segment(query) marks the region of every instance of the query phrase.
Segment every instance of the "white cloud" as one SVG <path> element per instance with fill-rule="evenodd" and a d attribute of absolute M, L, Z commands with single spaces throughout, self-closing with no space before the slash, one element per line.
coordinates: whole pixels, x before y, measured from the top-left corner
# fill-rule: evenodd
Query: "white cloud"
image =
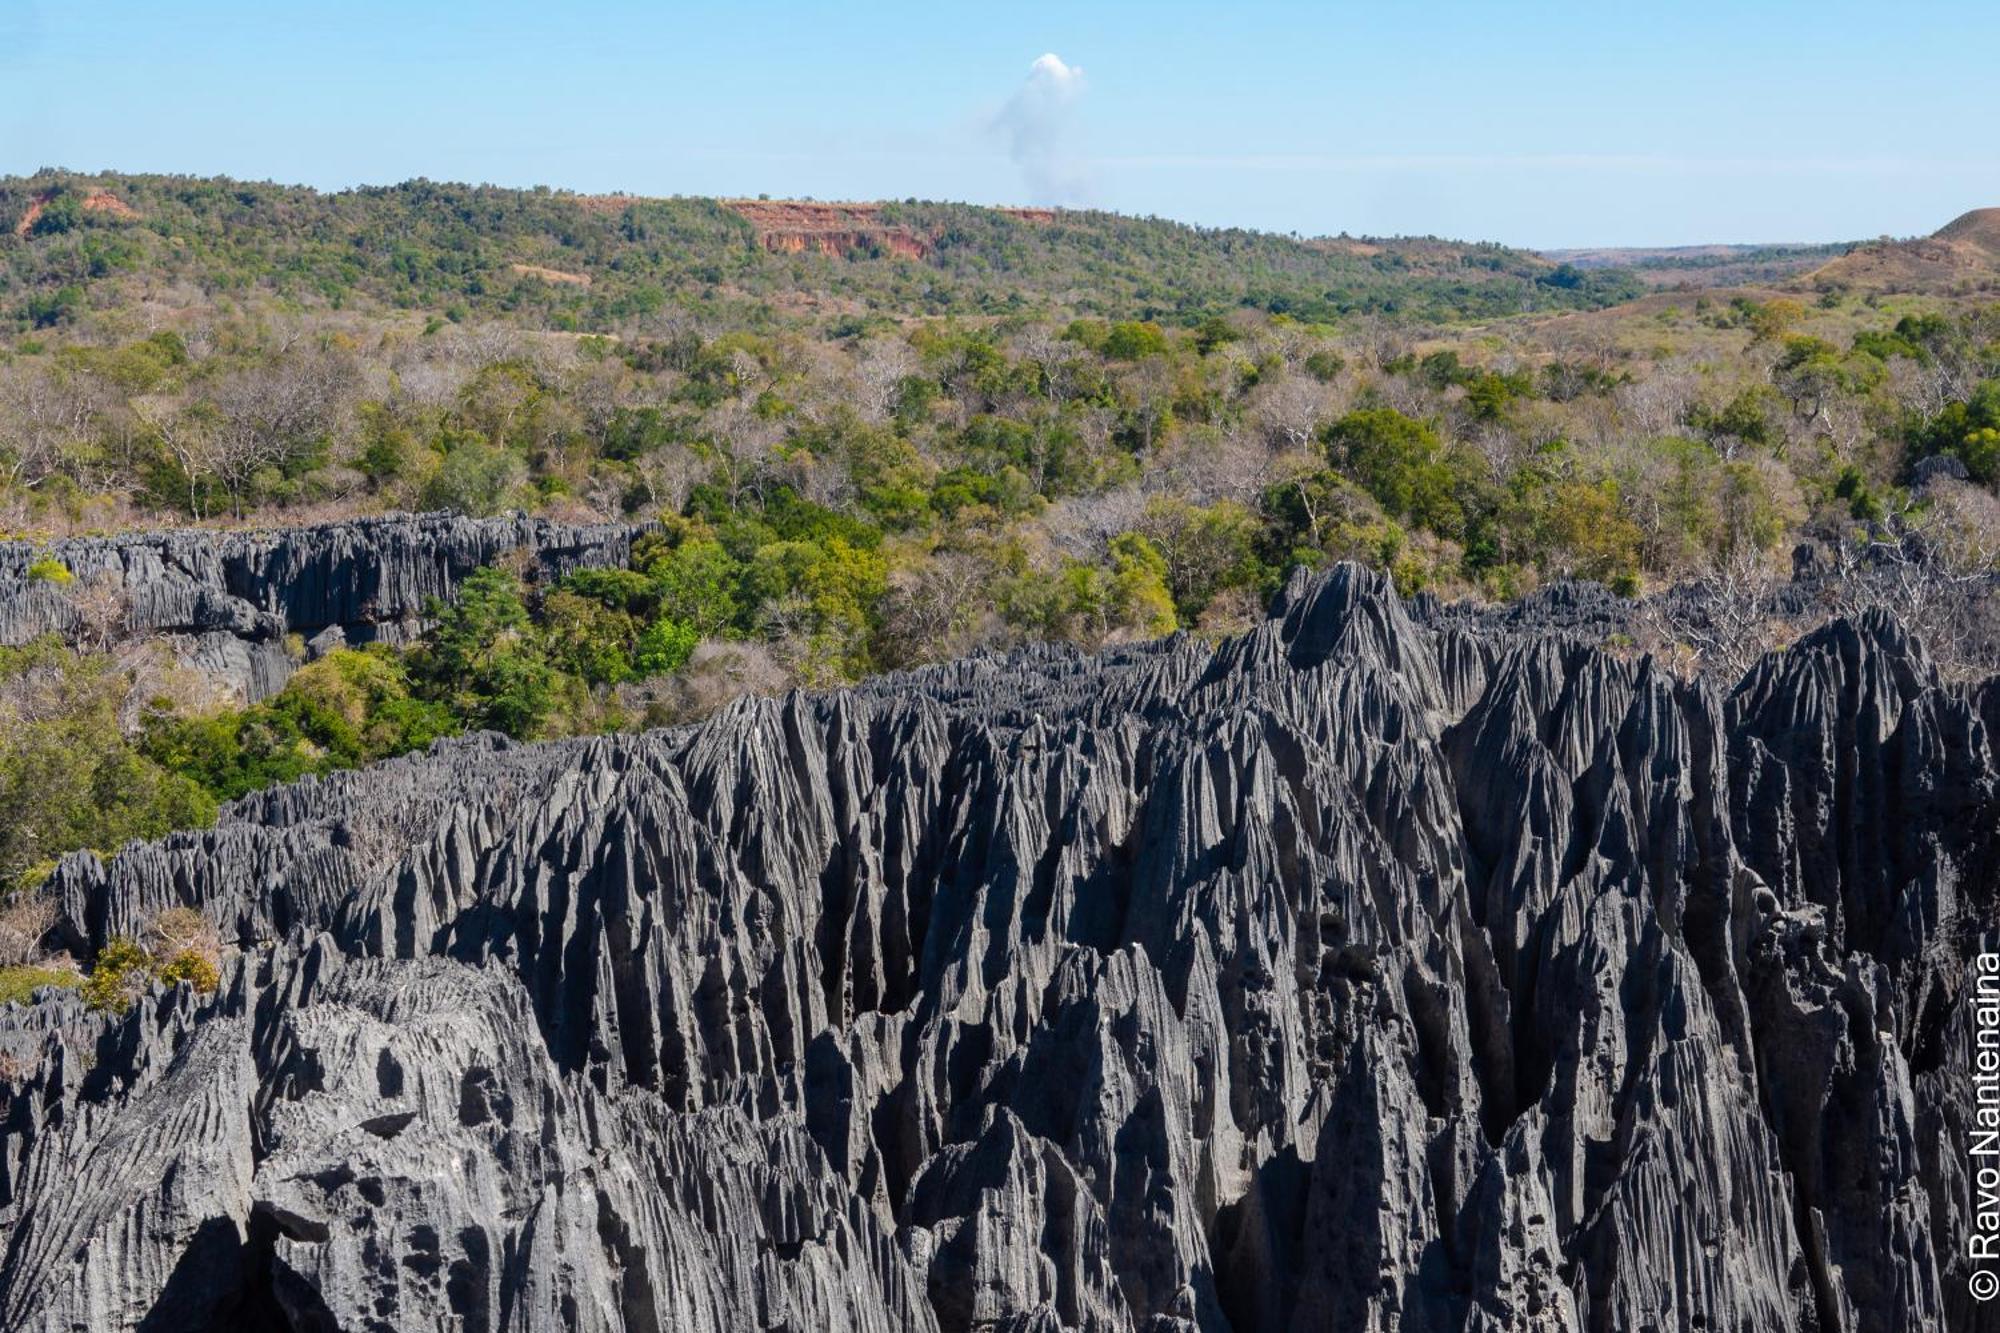
<path fill-rule="evenodd" d="M 1086 90 L 1083 70 L 1047 52 L 1034 61 L 1023 84 L 994 117 L 990 128 L 1006 140 L 1011 158 L 1023 174 L 1032 202 L 1050 204 L 1083 203 L 1091 191 L 1087 169 L 1074 150 L 1074 109 Z"/>

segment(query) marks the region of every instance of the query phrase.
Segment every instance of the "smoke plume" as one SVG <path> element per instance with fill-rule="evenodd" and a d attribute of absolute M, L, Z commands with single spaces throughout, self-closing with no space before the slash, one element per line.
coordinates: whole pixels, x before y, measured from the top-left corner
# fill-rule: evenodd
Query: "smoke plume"
<path fill-rule="evenodd" d="M 1083 202 L 1089 192 L 1087 171 L 1073 150 L 1073 112 L 1085 89 L 1083 69 L 1066 63 L 1055 53 L 1046 53 L 1034 60 L 1025 81 L 993 119 L 992 128 L 1007 140 L 1010 156 L 1021 171 L 1033 203 L 1064 204 Z"/>

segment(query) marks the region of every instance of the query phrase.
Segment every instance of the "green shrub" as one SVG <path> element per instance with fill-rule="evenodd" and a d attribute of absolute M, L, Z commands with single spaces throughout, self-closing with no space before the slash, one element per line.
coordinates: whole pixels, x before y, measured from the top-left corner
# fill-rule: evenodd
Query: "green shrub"
<path fill-rule="evenodd" d="M 159 979 L 169 984 L 187 981 L 199 993 L 211 993 L 217 988 L 220 978 L 219 969 L 216 963 L 195 950 L 184 950 L 156 969 Z"/>
<path fill-rule="evenodd" d="M 1157 324 L 1144 321 L 1121 321 L 1111 326 L 1102 346 L 1103 355 L 1115 360 L 1134 361 L 1153 356 L 1164 356 L 1170 347 L 1163 329 Z"/>
<path fill-rule="evenodd" d="M 739 561 L 714 538 L 705 524 L 685 524 L 677 533 L 674 545 L 661 538 L 643 538 L 634 551 L 633 564 L 651 583 L 651 604 L 661 614 L 695 627 L 703 636 L 721 636 L 738 623 L 743 611 L 740 589 L 744 571 Z"/>
<path fill-rule="evenodd" d="M 145 755 L 172 771 L 192 778 L 217 799 L 229 800 L 262 788 L 419 749 L 460 728 L 445 704 L 414 698 L 406 666 L 391 650 L 372 646 L 363 650 L 339 649 L 296 672 L 280 693 L 253 707 L 194 718 L 156 720 L 141 741 Z"/>
<path fill-rule="evenodd" d="M 851 545 L 836 535 L 821 542 L 797 540 L 772 542 L 757 549 L 745 577 L 745 588 L 762 608 L 775 637 L 791 638 L 803 652 L 801 666 L 808 678 L 816 683 L 856 679 L 872 668 L 870 641 L 887 588 L 887 561 L 876 551 Z"/>
<path fill-rule="evenodd" d="M 1139 530 L 1162 559 L 1165 580 L 1181 623 L 1195 623 L 1217 594 L 1230 588 L 1253 588 L 1263 591 L 1275 580 L 1257 555 L 1259 529 L 1256 517 L 1240 505 L 1227 500 L 1203 507 L 1170 497 L 1159 497 L 1148 503 Z"/>
<path fill-rule="evenodd" d="M 542 600 L 539 626 L 552 666 L 592 684 L 613 684 L 631 678 L 638 631 L 635 616 L 563 587 Z"/>
<path fill-rule="evenodd" d="M 80 196 L 68 190 L 62 190 L 45 200 L 28 234 L 38 238 L 66 234 L 82 226 L 86 217 Z"/>
<path fill-rule="evenodd" d="M 1308 355 L 1303 364 L 1305 371 L 1319 383 L 1330 383 L 1338 378 L 1346 363 L 1344 358 L 1339 352 L 1329 349 L 1319 349 Z"/>
<path fill-rule="evenodd" d="M 640 637 L 635 662 L 637 674 L 646 677 L 672 674 L 684 666 L 700 642 L 701 636 L 691 623 L 663 617 L 649 626 Z"/>
<path fill-rule="evenodd" d="M 1038 637 L 1063 638 L 1095 644 L 1109 640 L 1160 636 L 1178 627 L 1173 598 L 1167 583 L 1167 561 L 1147 537 L 1137 532 L 1125 532 L 1111 538 L 1103 565 L 1068 559 L 1054 575 L 1018 563 L 997 583 L 997 598 L 1003 619 L 1025 632 Z"/>
<path fill-rule="evenodd" d="M 1981 383 L 1967 400 L 1950 402 L 1931 420 L 1909 432 L 1918 456 L 1945 454 L 1961 459 L 1973 479 L 1987 485 L 2000 484 L 2000 378 Z"/>
<path fill-rule="evenodd" d="M 1528 501 L 1524 524 L 1530 544 L 1527 556 L 1548 573 L 1607 582 L 1629 580 L 1635 576 L 1642 533 L 1622 511 L 1619 489 L 1613 480 L 1594 483 L 1565 479 L 1536 491 Z"/>
<path fill-rule="evenodd" d="M 178 947 L 167 957 L 127 937 L 116 937 L 100 950 L 86 979 L 82 983 L 82 996 L 93 1010 L 115 1013 L 123 1012 L 156 981 L 172 985 L 186 980 L 200 993 L 213 993 L 220 981 L 218 961 L 210 955 L 212 942 L 207 946 Z M 187 909 L 176 909 L 178 915 Z"/>
<path fill-rule="evenodd" d="M 29 564 L 27 571 L 28 580 L 61 585 L 72 583 L 74 576 L 65 564 L 52 556 L 41 556 Z"/>
<path fill-rule="evenodd" d="M 125 937 L 118 937 L 111 940 L 100 950 L 82 987 L 82 995 L 89 1007 L 102 1012 L 121 1013 L 150 986 L 154 976 L 152 959 L 137 942 Z"/>
<path fill-rule="evenodd" d="M 523 460 L 510 449 L 473 438 L 455 442 L 437 469 L 424 484 L 421 494 L 425 507 L 448 509 L 473 516 L 487 516 L 498 512 L 513 491 L 528 475 Z"/>
<path fill-rule="evenodd" d="M 477 571 L 461 585 L 458 602 L 448 605 L 434 601 L 428 610 L 437 622 L 428 640 L 411 658 L 412 673 L 426 698 L 445 704 L 453 717 L 469 727 L 497 730 L 516 737 L 532 737 L 557 707 L 560 682 L 532 625 L 519 580 L 504 571 L 489 567 Z"/>
<path fill-rule="evenodd" d="M 1467 500 L 1478 496 L 1481 484 L 1476 461 L 1461 450 L 1445 445 L 1432 426 L 1388 407 L 1353 411 L 1330 425 L 1324 433 L 1329 459 L 1370 492 L 1390 515 L 1456 541 L 1467 531 Z"/>
<path fill-rule="evenodd" d="M 128 742 L 119 719 L 129 681 L 108 656 L 80 654 L 47 639 L 21 648 L 0 649 L 0 681 L 29 706 L 0 731 L 0 845 L 0 889 L 24 886 L 55 858 L 83 848 L 108 853 L 132 838 L 157 838 L 174 829 L 211 824 L 215 814 L 215 799 L 190 777 L 158 762 Z"/>
<path fill-rule="evenodd" d="M 1152 636 L 1171 633 L 1177 626 L 1173 597 L 1167 582 L 1168 563 L 1153 542 L 1135 531 L 1113 537 L 1109 545 L 1111 575 L 1105 591 L 1105 611 L 1112 626 Z"/>

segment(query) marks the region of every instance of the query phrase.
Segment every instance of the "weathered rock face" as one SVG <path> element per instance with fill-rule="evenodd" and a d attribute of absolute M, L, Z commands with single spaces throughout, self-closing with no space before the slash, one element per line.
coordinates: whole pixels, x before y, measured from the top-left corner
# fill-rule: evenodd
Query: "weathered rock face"
<path fill-rule="evenodd" d="M 441 513 L 391 516 L 269 532 L 222 532 L 194 529 L 40 543 L 0 542 L 0 644 L 19 644 L 50 631 L 74 637 L 94 613 L 122 632 L 169 635 L 183 641 L 183 657 L 253 701 L 278 690 L 295 665 L 282 642 L 292 632 L 325 645 L 405 638 L 432 597 L 449 599 L 463 579 L 481 566 L 514 556 L 549 574 L 626 563 L 638 527 L 564 525 L 534 518 L 472 519 Z M 53 556 L 73 575 L 67 585 L 31 579 L 27 570 L 37 559 Z"/>
<path fill-rule="evenodd" d="M 1973 952 L 1994 945 L 2000 878 L 2000 682 L 1947 687 L 1892 622 L 1838 623 L 1762 664 L 1728 697 L 1521 624 L 1418 624 L 1376 578 L 1350 568 L 1290 587 L 1263 628 L 1213 650 L 1185 639 L 1087 657 L 1053 648 L 927 670 L 833 695 L 741 702 L 696 728 L 521 748 L 487 738 L 245 799 L 215 829 L 60 867 L 61 931 L 87 949 L 177 903 L 203 909 L 243 948 L 214 997 L 164 990 L 113 1021 L 56 1000 L 0 1017 L 11 1090 L 0 1162 L 0 1323 L 9 1328 L 1052 1330 L 1923 1330 L 1996 1326 L 1966 1295 Z"/>

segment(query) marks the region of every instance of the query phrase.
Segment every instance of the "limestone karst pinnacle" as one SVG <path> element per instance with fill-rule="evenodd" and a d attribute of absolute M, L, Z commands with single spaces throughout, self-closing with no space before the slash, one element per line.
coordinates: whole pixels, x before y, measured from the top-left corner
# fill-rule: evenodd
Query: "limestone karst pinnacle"
<path fill-rule="evenodd" d="M 0 1328 L 955 1330 L 1924 1330 L 1992 1327 L 1965 1294 L 1971 955 L 1994 944 L 2000 869 L 2000 682 L 1944 684 L 1895 622 L 1833 623 L 1732 682 L 1686 682 L 1522 616 L 1484 620 L 1413 612 L 1379 577 L 1349 566 L 1289 586 L 1262 627 L 1214 649 L 1188 637 L 1089 655 L 1052 647 L 926 669 L 841 692 L 741 701 L 694 728 L 526 746 L 487 737 L 245 798 L 216 827 L 58 868 L 59 932 L 84 952 L 175 904 L 199 907 L 239 949 L 214 996 L 161 988 L 116 1020 L 62 998 L 0 1012 L 9 1079 L 0 1163 Z"/>

